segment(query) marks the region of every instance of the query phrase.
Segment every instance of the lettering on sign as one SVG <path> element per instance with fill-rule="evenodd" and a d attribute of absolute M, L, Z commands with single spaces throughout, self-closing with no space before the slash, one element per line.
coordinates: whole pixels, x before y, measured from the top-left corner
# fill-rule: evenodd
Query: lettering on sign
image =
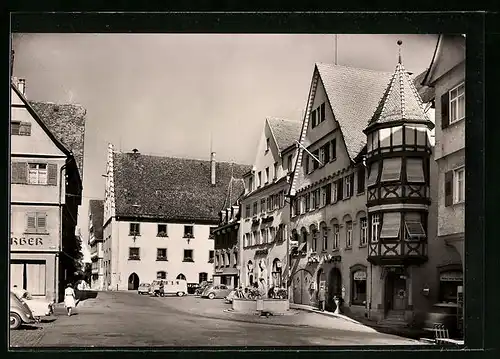
<path fill-rule="evenodd" d="M 352 279 L 357 280 L 366 280 L 367 276 L 365 271 L 358 271 L 354 273 L 353 277 L 355 277 Z"/>
<path fill-rule="evenodd" d="M 42 246 L 44 245 L 43 240 L 43 238 L 37 237 L 28 237 L 30 238 L 22 237 L 11 237 L 11 245 L 28 246 Z"/>
<path fill-rule="evenodd" d="M 463 273 L 458 271 L 451 271 L 449 272 L 445 272 L 440 274 L 440 281 L 459 281 L 459 282 L 463 281 Z"/>

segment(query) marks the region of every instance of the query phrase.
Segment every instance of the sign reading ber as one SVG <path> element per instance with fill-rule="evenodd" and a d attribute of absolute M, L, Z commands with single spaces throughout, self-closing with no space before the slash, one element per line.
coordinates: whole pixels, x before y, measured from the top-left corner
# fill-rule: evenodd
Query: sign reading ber
<path fill-rule="evenodd" d="M 11 249 L 34 250 L 57 250 L 57 245 L 55 245 L 50 237 L 34 236 L 17 236 L 15 237 L 11 237 Z"/>

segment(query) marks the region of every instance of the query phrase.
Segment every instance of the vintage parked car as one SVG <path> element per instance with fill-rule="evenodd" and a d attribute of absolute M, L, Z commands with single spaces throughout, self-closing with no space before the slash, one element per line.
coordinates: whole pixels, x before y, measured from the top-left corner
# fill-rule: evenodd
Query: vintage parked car
<path fill-rule="evenodd" d="M 33 315 L 31 310 L 26 303 L 22 302 L 20 298 L 18 298 L 16 294 L 14 294 L 11 290 L 10 295 L 10 329 L 13 330 L 18 329 L 23 323 L 27 324 L 35 322 Z"/>
<path fill-rule="evenodd" d="M 194 294 L 200 296 L 201 296 L 203 292 L 207 287 L 207 286 L 212 285 L 212 282 L 210 281 L 203 281 L 202 283 L 201 281 L 199 288 L 197 289 L 196 290 Z"/>
<path fill-rule="evenodd" d="M 149 294 L 151 285 L 148 283 L 141 283 L 138 288 L 138 294 L 142 294 L 141 295 L 145 294 Z"/>
<path fill-rule="evenodd" d="M 29 292 L 25 291 L 23 295 L 20 299 L 23 302 L 29 307 L 35 320 L 38 321 L 43 317 L 49 316 L 53 314 L 55 302 L 53 301 L 49 301 L 44 298 L 37 298 L 32 296 Z"/>
<path fill-rule="evenodd" d="M 222 285 L 211 285 L 207 286 L 201 296 L 203 298 L 213 299 L 216 298 L 223 298 L 228 295 L 231 291 L 232 289 L 225 285 L 221 284 Z"/>

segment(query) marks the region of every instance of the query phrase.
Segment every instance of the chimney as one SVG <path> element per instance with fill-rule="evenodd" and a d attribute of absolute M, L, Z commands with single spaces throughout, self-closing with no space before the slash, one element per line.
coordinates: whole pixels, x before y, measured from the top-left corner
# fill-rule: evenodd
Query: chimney
<path fill-rule="evenodd" d="M 26 80 L 24 79 L 18 79 L 17 84 L 17 86 L 20 92 L 25 96 L 26 94 Z"/>
<path fill-rule="evenodd" d="M 211 184 L 214 185 L 216 184 L 216 167 L 215 156 L 215 152 L 211 152 L 211 161 L 210 159 L 211 165 Z"/>

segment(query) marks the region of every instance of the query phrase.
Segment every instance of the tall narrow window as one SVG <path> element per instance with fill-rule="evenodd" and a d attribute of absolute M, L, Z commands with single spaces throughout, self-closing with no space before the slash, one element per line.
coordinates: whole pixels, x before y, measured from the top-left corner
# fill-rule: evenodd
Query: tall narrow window
<path fill-rule="evenodd" d="M 344 178 L 344 198 L 348 198 L 352 196 L 352 176 L 350 175 L 345 177 Z"/>
<path fill-rule="evenodd" d="M 373 243 L 377 243 L 379 239 L 380 219 L 380 215 L 378 214 L 373 214 L 371 217 L 371 242 Z"/>
<path fill-rule="evenodd" d="M 331 142 L 331 161 L 335 160 L 336 158 L 336 138 L 334 138 Z"/>
<path fill-rule="evenodd" d="M 339 248 L 339 226 L 338 224 L 334 224 L 333 227 L 333 248 L 334 250 Z"/>
<path fill-rule="evenodd" d="M 465 87 L 464 82 L 450 91 L 449 92 L 450 119 L 449 120 L 450 124 L 459 121 L 465 117 Z"/>
<path fill-rule="evenodd" d="M 262 186 L 262 173 L 260 170 L 258 173 L 258 185 L 259 187 Z"/>
<path fill-rule="evenodd" d="M 454 199 L 454 203 L 461 203 L 465 201 L 465 169 L 463 166 L 462 168 L 456 169 L 453 174 L 454 180 L 454 186 L 453 186 L 455 190 Z"/>
<path fill-rule="evenodd" d="M 270 148 L 270 139 L 268 138 L 266 138 L 266 150 L 264 151 L 268 152 Z"/>
<path fill-rule="evenodd" d="M 321 115 L 320 116 L 321 122 L 325 121 L 326 117 L 325 112 L 325 103 L 322 103 L 320 107 L 320 111 Z"/>
<path fill-rule="evenodd" d="M 322 226 L 322 251 L 326 251 L 328 248 L 328 231 L 326 226 Z"/>
<path fill-rule="evenodd" d="M 255 202 L 253 204 L 253 212 L 252 210 L 253 216 L 256 216 L 258 212 L 258 204 L 259 203 Z"/>
<path fill-rule="evenodd" d="M 318 161 L 319 157 L 319 150 L 317 150 L 313 152 L 314 157 L 313 157 L 312 161 L 313 159 L 313 170 L 314 170 L 318 169 L 320 164 L 319 163 Z"/>
<path fill-rule="evenodd" d="M 311 124 L 312 128 L 315 128 L 317 124 L 317 120 L 316 117 L 317 113 L 316 112 L 318 111 L 314 110 L 313 110 L 311 114 Z"/>
<path fill-rule="evenodd" d="M 305 212 L 308 212 L 310 209 L 310 197 L 309 193 L 305 195 Z"/>
<path fill-rule="evenodd" d="M 276 161 L 274 164 L 274 175 L 273 173 L 274 177 L 272 178 L 277 179 L 278 177 L 278 164 Z"/>
<path fill-rule="evenodd" d="M 250 178 L 249 176 L 249 182 L 248 180 L 249 185 L 248 186 L 248 190 L 249 192 L 253 191 L 253 174 Z"/>
<path fill-rule="evenodd" d="M 353 226 L 352 221 L 348 221 L 347 223 L 346 221 L 346 246 L 347 248 L 351 248 L 352 246 L 352 228 Z"/>
<path fill-rule="evenodd" d="M 312 247 L 312 251 L 315 252 L 317 251 L 317 230 L 315 229 L 313 230 L 312 231 L 312 244 L 311 242 Z"/>
<path fill-rule="evenodd" d="M 357 193 L 360 194 L 364 192 L 365 190 L 365 168 L 366 167 L 362 166 L 358 169 L 357 174 Z"/>
<path fill-rule="evenodd" d="M 337 193 L 338 191 L 338 182 L 336 181 L 332 183 L 331 184 L 331 201 L 332 203 L 336 203 L 338 199 Z"/>
<path fill-rule="evenodd" d="M 266 209 L 266 199 L 264 198 L 262 199 L 261 200 L 261 213 L 265 213 Z"/>
<path fill-rule="evenodd" d="M 270 170 L 268 166 L 265 170 L 265 183 L 267 184 L 269 182 L 270 178 Z"/>
<path fill-rule="evenodd" d="M 288 157 L 288 172 L 292 172 L 293 168 L 293 163 L 292 165 L 293 157 L 294 156 L 290 155 Z"/>
<path fill-rule="evenodd" d="M 321 204 L 320 199 L 320 189 L 318 188 L 313 192 L 314 198 L 314 208 L 319 208 Z"/>
<path fill-rule="evenodd" d="M 366 217 L 364 217 L 360 219 L 360 246 L 362 246 L 366 245 L 367 241 L 367 221 Z"/>

